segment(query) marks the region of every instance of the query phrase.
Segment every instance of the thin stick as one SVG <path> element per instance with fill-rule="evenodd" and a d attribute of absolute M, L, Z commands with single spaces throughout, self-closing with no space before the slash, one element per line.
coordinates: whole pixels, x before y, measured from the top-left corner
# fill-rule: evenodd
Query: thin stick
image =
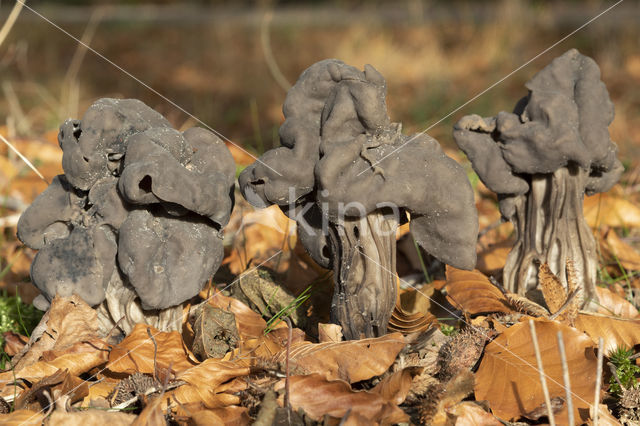
<path fill-rule="evenodd" d="M 157 374 L 157 345 L 156 341 L 151 332 L 150 327 L 147 327 L 147 333 L 149 337 L 152 341 L 154 345 L 154 359 L 153 357 L 154 365 L 154 370 L 153 377 L 156 382 L 158 381 Z"/>
<path fill-rule="evenodd" d="M 540 380 L 547 409 L 547 413 L 549 421 L 550 426 L 555 426 L 555 419 L 553 414 L 549 392 L 546 381 L 546 377 L 544 373 L 542 360 L 538 341 L 533 320 L 529 320 L 529 326 L 535 353 Z"/>
<path fill-rule="evenodd" d="M 288 327 L 288 337 L 286 349 L 286 358 L 285 375 L 285 387 L 284 404 L 288 414 L 289 418 L 289 424 L 291 424 L 290 416 L 291 412 L 289 386 L 290 366 L 289 362 L 290 356 L 290 350 L 292 338 L 292 325 L 291 321 L 287 315 L 283 318 L 286 322 Z"/>
<path fill-rule="evenodd" d="M 3 43 L 16 21 L 25 3 L 20 2 L 16 2 L 13 7 L 11 11 L 0 32 L 0 46 Z"/>
<path fill-rule="evenodd" d="M 603 360 L 604 344 L 603 339 L 604 338 L 600 337 L 598 343 L 597 363 L 596 384 L 594 400 L 593 426 L 598 426 L 599 405 L 600 399 L 601 384 L 603 371 Z"/>
<path fill-rule="evenodd" d="M 574 426 L 575 424 L 573 407 L 571 387 L 568 366 L 566 358 L 565 348 L 561 331 L 558 331 L 557 335 L 558 347 L 560 355 L 562 368 L 564 385 L 566 394 L 566 398 L 568 414 L 568 422 L 569 426 Z"/>
<path fill-rule="evenodd" d="M 12 145 L 1 133 L 0 136 L 0 140 L 1 140 L 24 162 L 30 168 L 44 181 L 48 184 L 50 183 L 44 178 L 44 177 L 29 160 Z"/>

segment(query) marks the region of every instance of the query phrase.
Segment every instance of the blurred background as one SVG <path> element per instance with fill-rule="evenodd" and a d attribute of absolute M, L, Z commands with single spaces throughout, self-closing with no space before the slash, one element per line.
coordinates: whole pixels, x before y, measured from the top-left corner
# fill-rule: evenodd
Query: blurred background
<path fill-rule="evenodd" d="M 305 68 L 324 58 L 337 58 L 361 69 L 367 62 L 377 68 L 387 79 L 389 112 L 393 121 L 402 121 L 406 134 L 421 131 L 438 122 L 429 132 L 460 162 L 466 161 L 453 144 L 452 125 L 464 114 L 494 115 L 501 110 L 509 110 L 526 92 L 523 84 L 555 57 L 574 47 L 597 60 L 616 109 L 616 117 L 610 129 L 628 171 L 637 171 L 640 140 L 640 1 L 626 0 L 459 111 L 439 122 L 442 118 L 610 6 L 615 1 L 418 1 L 213 1 L 79 1 L 28 1 L 21 11 L 14 0 L 0 1 L 0 22 L 6 24 L 0 35 L 0 132 L 49 179 L 61 172 L 61 153 L 56 140 L 58 126 L 67 118 L 80 118 L 87 107 L 99 97 L 139 98 L 164 115 L 178 128 L 187 128 L 202 122 L 256 155 L 278 144 L 277 130 L 283 119 L 281 108 L 286 92 Z M 13 294 L 18 283 L 28 283 L 28 268 L 34 254 L 15 239 L 15 223 L 20 212 L 47 186 L 5 145 L 0 143 L 0 232 L 0 287 Z M 253 160 L 237 151 L 235 160 L 245 165 Z M 23 297 L 29 302 L 35 289 L 27 284 Z M 71 37 L 79 39 L 113 63 L 88 50 Z M 491 204 L 490 222 L 497 220 L 497 209 Z M 637 192 L 635 174 L 630 189 Z"/>

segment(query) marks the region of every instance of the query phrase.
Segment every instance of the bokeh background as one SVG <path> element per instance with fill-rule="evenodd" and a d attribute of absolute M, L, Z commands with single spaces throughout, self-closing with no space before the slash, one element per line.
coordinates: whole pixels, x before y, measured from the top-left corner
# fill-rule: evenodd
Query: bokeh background
<path fill-rule="evenodd" d="M 0 132 L 49 179 L 61 172 L 61 153 L 56 140 L 57 128 L 66 118 L 80 118 L 87 107 L 99 97 L 137 97 L 169 118 L 178 129 L 204 123 L 254 155 L 278 144 L 278 128 L 283 120 L 281 109 L 287 89 L 307 66 L 326 58 L 338 58 L 359 68 L 371 63 L 385 76 L 388 86 L 388 106 L 392 120 L 403 122 L 406 134 L 421 131 L 438 122 L 429 132 L 459 161 L 466 161 L 456 150 L 451 133 L 453 123 L 466 114 L 494 115 L 501 110 L 509 110 L 526 91 L 523 85 L 538 70 L 572 47 L 597 60 L 617 111 L 610 130 L 627 170 L 625 187 L 628 195 L 637 193 L 640 130 L 640 1 L 626 0 L 443 121 L 439 120 L 616 2 L 612 1 L 525 1 L 521 0 L 483 1 L 248 1 L 27 1 L 0 47 Z M 0 143 L 0 287 L 12 295 L 18 287 L 25 301 L 30 301 L 35 290 L 28 283 L 28 268 L 34 253 L 16 241 L 14 225 L 20 212 L 47 186 L 5 145 Z M 14 8 L 15 0 L 0 2 L 0 22 L 5 23 Z M 108 59 L 110 63 L 74 40 L 72 35 Z M 496 220 L 497 210 L 493 205 L 490 221 Z"/>

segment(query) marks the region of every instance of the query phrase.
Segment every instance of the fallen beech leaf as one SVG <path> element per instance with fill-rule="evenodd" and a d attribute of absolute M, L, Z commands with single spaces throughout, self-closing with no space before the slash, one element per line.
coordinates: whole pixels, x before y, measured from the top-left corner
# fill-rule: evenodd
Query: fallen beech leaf
<path fill-rule="evenodd" d="M 242 215 L 242 222 L 235 234 L 231 254 L 223 261 L 234 275 L 239 275 L 247 269 L 249 264 L 262 265 L 277 272 L 285 272 L 289 263 L 279 258 L 289 252 L 296 242 L 295 222 L 287 217 L 278 206 L 274 205 L 267 208 L 254 210 Z"/>
<path fill-rule="evenodd" d="M 140 414 L 135 419 L 131 426 L 159 426 L 167 424 L 163 411 L 162 406 L 167 400 L 163 397 L 159 396 L 149 401 Z"/>
<path fill-rule="evenodd" d="M 632 304 L 607 288 L 597 286 L 596 291 L 599 301 L 596 307 L 596 312 L 606 315 L 615 316 L 623 318 L 634 318 L 638 317 L 638 309 Z M 589 303 L 592 307 L 594 303 L 593 301 Z"/>
<path fill-rule="evenodd" d="M 319 343 L 336 343 L 342 341 L 343 337 L 342 331 L 342 327 L 338 324 L 326 323 L 318 323 L 318 337 Z"/>
<path fill-rule="evenodd" d="M 329 381 L 319 374 L 301 376 L 293 376 L 289 378 L 290 403 L 294 410 L 302 409 L 312 420 L 320 420 L 326 415 L 338 418 L 344 417 L 349 411 L 366 419 L 370 422 L 378 422 L 388 424 L 406 422 L 410 419 L 401 409 L 391 402 L 384 399 L 380 394 L 363 391 L 357 392 L 352 390 L 348 383 L 340 380 Z M 274 389 L 279 390 L 284 386 L 284 381 L 279 381 Z M 279 397 L 279 403 L 282 404 L 283 397 Z"/>
<path fill-rule="evenodd" d="M 496 312 L 511 313 L 513 310 L 500 290 L 493 285 L 486 276 L 477 270 L 471 271 L 466 271 L 454 268 L 447 265 L 446 269 L 447 283 L 446 288 L 448 301 L 457 308 L 463 310 L 471 315 L 492 312 Z"/>
<path fill-rule="evenodd" d="M 207 426 L 215 424 L 222 424 L 232 426 L 242 426 L 251 424 L 251 420 L 248 415 L 246 407 L 234 406 L 229 406 L 227 407 L 217 408 L 204 410 L 200 409 L 191 411 L 190 420 L 189 424 L 193 423 L 198 426 Z M 220 420 L 213 421 L 217 418 Z"/>
<path fill-rule="evenodd" d="M 86 395 L 81 405 L 82 408 L 87 408 L 91 405 L 92 401 L 102 399 L 106 399 L 116 386 L 118 384 L 119 380 L 109 378 L 105 376 L 101 381 L 91 384 L 88 389 L 88 395 Z"/>
<path fill-rule="evenodd" d="M 391 332 L 399 332 L 405 335 L 425 331 L 435 324 L 437 324 L 437 320 L 435 316 L 428 312 L 425 314 L 419 312 L 411 314 L 404 311 L 404 310 L 397 302 L 396 304 L 388 324 L 388 330 Z"/>
<path fill-rule="evenodd" d="M 516 418 L 540 406 L 544 401 L 533 345 L 528 323 L 524 321 L 511 327 L 486 346 L 484 356 L 476 375 L 475 395 L 477 400 L 488 400 L 494 415 L 505 420 Z M 550 397 L 564 397 L 565 393 L 560 359 L 557 347 L 557 332 L 562 331 L 565 345 L 576 419 L 580 419 L 580 409 L 588 409 L 590 403 L 593 399 L 595 384 L 596 360 L 591 339 L 580 331 L 557 322 L 537 318 L 535 325 Z M 555 419 L 560 423 L 566 423 L 566 406 Z"/>
<path fill-rule="evenodd" d="M 246 166 L 252 164 L 257 158 L 246 150 L 242 148 L 238 145 L 231 142 L 227 141 L 224 143 L 231 153 L 234 159 L 234 161 L 237 165 Z"/>
<path fill-rule="evenodd" d="M 0 373 L 0 387 L 14 382 L 14 377 L 18 379 L 22 378 L 34 382 L 56 373 L 59 370 L 68 370 L 69 374 L 77 376 L 105 363 L 107 360 L 107 352 L 103 351 L 96 351 L 89 353 L 89 352 L 77 354 L 74 353 L 63 355 L 51 361 L 41 361 L 24 368 L 18 372 L 8 371 Z M 14 393 L 14 387 L 10 385 L 4 387 L 0 395 L 5 397 Z"/>
<path fill-rule="evenodd" d="M 8 331 L 2 334 L 5 342 L 4 347 L 4 351 L 7 355 L 11 357 L 18 353 L 25 345 L 28 342 L 29 338 L 13 332 L 12 331 Z"/>
<path fill-rule="evenodd" d="M 90 340 L 98 338 L 98 328 L 97 313 L 80 298 L 75 294 L 67 298 L 56 296 L 51 303 L 49 310 L 43 317 L 40 323 L 33 332 L 29 344 L 25 347 L 27 351 L 23 356 L 19 356 L 19 360 L 15 360 L 15 370 L 19 371 L 25 367 L 39 360 L 43 352 L 55 349 L 62 350 L 78 342 Z"/>
<path fill-rule="evenodd" d="M 325 343 L 313 344 L 306 342 L 294 345 L 290 349 L 289 362 L 309 373 L 317 373 L 324 376 L 328 380 L 340 379 L 352 383 L 368 379 L 383 373 L 392 365 L 396 357 L 405 345 L 404 339 L 400 333 L 392 333 L 381 337 L 347 341 L 336 343 Z M 286 358 L 286 348 L 273 358 L 278 362 L 284 362 Z"/>
<path fill-rule="evenodd" d="M 479 271 L 486 275 L 494 275 L 499 273 L 504 268 L 508 254 L 513 247 L 513 241 L 507 240 L 495 244 L 491 244 L 487 249 L 478 253 L 477 268 Z"/>
<path fill-rule="evenodd" d="M 40 401 L 38 401 L 38 394 L 46 390 L 51 396 L 52 394 L 51 389 L 57 385 L 63 382 L 68 375 L 68 372 L 64 370 L 57 370 L 56 372 L 41 379 L 32 384 L 28 389 L 21 393 L 19 397 L 15 401 L 15 408 L 19 410 L 21 409 L 36 410 L 41 409 Z"/>
<path fill-rule="evenodd" d="M 112 349 L 109 355 L 109 361 L 106 367 L 113 372 L 131 374 L 137 372 L 149 374 L 154 374 L 154 345 L 147 332 L 148 327 L 157 344 L 157 355 L 156 359 L 158 368 L 170 368 L 177 372 L 193 367 L 196 363 L 191 355 L 184 345 L 180 333 L 175 331 L 169 332 L 161 332 L 154 328 L 145 324 L 137 324 L 129 335 L 119 344 Z"/>
<path fill-rule="evenodd" d="M 552 272 L 548 264 L 544 263 L 539 266 L 538 278 L 545 302 L 551 314 L 557 314 L 561 309 L 565 309 L 558 314 L 556 319 L 569 325 L 573 326 L 576 317 L 580 306 L 582 302 L 579 297 L 574 296 L 572 300 L 568 302 L 567 300 L 577 286 L 577 280 L 575 276 L 575 272 L 572 261 L 567 260 L 566 268 L 567 274 L 567 282 L 568 288 L 566 289 L 559 278 Z M 568 306 L 564 306 L 566 302 Z"/>
<path fill-rule="evenodd" d="M 43 412 L 40 412 L 28 410 L 16 410 L 11 413 L 7 414 L 0 414 L 0 423 L 6 426 L 41 425 L 45 417 Z"/>
<path fill-rule="evenodd" d="M 81 426 L 98 425 L 121 426 L 127 426 L 132 424 L 137 419 L 135 415 L 122 412 L 111 412 L 94 409 L 94 410 L 71 412 L 65 412 L 56 410 L 52 413 L 47 422 L 47 426 Z"/>
<path fill-rule="evenodd" d="M 578 316 L 575 322 L 575 328 L 585 332 L 592 338 L 593 342 L 597 344 L 599 337 L 602 337 L 604 341 L 604 353 L 608 354 L 617 347 L 622 346 L 631 348 L 640 343 L 640 319 L 619 318 L 593 313 L 581 312 Z"/>
<path fill-rule="evenodd" d="M 628 271 L 636 271 L 640 270 L 640 253 L 623 241 L 616 233 L 613 229 L 607 229 L 603 232 L 601 244 L 602 253 L 609 264 L 616 266 L 621 266 Z"/>
<path fill-rule="evenodd" d="M 370 392 L 380 394 L 384 399 L 392 402 L 397 405 L 399 405 L 403 403 L 411 387 L 413 378 L 415 376 L 421 372 L 422 368 L 409 367 L 394 373 L 380 381 Z"/>
<path fill-rule="evenodd" d="M 241 346 L 226 354 L 220 361 L 233 361 L 236 365 L 244 367 L 254 366 L 265 360 L 271 360 L 284 349 L 280 339 L 270 333 L 257 338 L 245 340 L 241 342 Z"/>
<path fill-rule="evenodd" d="M 497 418 L 490 413 L 486 412 L 484 409 L 474 402 L 468 401 L 463 401 L 446 410 L 448 414 L 455 417 L 455 426 L 501 426 L 502 424 Z"/>
<path fill-rule="evenodd" d="M 604 225 L 612 227 L 640 227 L 640 209 L 634 204 L 618 196 L 607 193 L 600 193 L 593 196 L 585 197 L 583 207 L 584 215 L 588 225 L 592 228 L 597 228 Z"/>
<path fill-rule="evenodd" d="M 245 304 L 234 298 L 226 296 L 219 292 L 217 292 L 208 299 L 208 303 L 212 306 L 231 312 L 235 315 L 237 328 L 242 339 L 251 338 L 256 338 L 262 335 L 266 327 L 266 323 L 262 316 L 252 310 Z"/>

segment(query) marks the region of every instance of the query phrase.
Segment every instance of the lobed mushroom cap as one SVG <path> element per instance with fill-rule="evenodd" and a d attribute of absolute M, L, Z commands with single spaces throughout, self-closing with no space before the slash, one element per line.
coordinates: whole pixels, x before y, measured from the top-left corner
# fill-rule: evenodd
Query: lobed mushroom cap
<path fill-rule="evenodd" d="M 530 93 L 518 103 L 513 113 L 500 112 L 495 118 L 481 119 L 477 116 L 465 116 L 454 126 L 454 138 L 461 149 L 466 153 L 483 182 L 492 190 L 500 194 L 521 194 L 528 191 L 528 183 L 523 175 L 551 173 L 574 162 L 591 173 L 586 189 L 589 194 L 608 190 L 618 179 L 622 171 L 622 167 L 616 156 L 617 148 L 609 136 L 608 127 L 614 117 L 614 110 L 604 83 L 600 79 L 600 70 L 593 60 L 572 49 L 553 61 L 525 84 Z"/>
<path fill-rule="evenodd" d="M 368 64 L 362 72 L 335 59 L 316 63 L 305 71 L 287 96 L 284 109 L 286 120 L 281 131 L 282 147 L 267 152 L 252 166 L 242 173 L 239 180 L 243 194 L 254 206 L 295 204 L 300 211 L 309 203 L 317 204 L 307 214 L 305 223 L 310 229 L 302 229 L 301 241 L 316 261 L 325 266 L 329 261 L 323 249 L 326 243 L 318 225 L 323 213 L 335 222 L 343 215 L 355 217 L 366 215 L 377 209 L 391 206 L 411 213 L 412 221 L 411 229 L 419 243 L 434 256 L 445 262 L 461 268 L 474 268 L 476 256 L 475 247 L 478 225 L 472 189 L 462 168 L 454 161 L 445 155 L 436 141 L 426 135 L 402 136 L 399 125 L 391 123 L 386 110 L 386 82 L 380 73 Z M 299 161 L 295 151 L 300 143 L 304 158 Z M 272 167 L 283 176 L 276 176 L 264 163 Z"/>
<path fill-rule="evenodd" d="M 32 265 L 32 280 L 49 301 L 58 293 L 66 295 L 76 293 L 93 306 L 103 301 L 109 281 L 123 272 L 137 291 L 144 309 L 160 309 L 179 304 L 196 295 L 222 261 L 222 227 L 228 223 L 233 204 L 235 163 L 224 143 L 212 133 L 204 129 L 192 128 L 182 133 L 172 129 L 161 115 L 137 100 L 100 99 L 89 108 L 82 120 L 67 120 L 61 127 L 59 138 L 62 149 L 65 174 L 57 177 L 23 214 L 18 225 L 18 237 L 30 247 L 40 249 Z"/>

